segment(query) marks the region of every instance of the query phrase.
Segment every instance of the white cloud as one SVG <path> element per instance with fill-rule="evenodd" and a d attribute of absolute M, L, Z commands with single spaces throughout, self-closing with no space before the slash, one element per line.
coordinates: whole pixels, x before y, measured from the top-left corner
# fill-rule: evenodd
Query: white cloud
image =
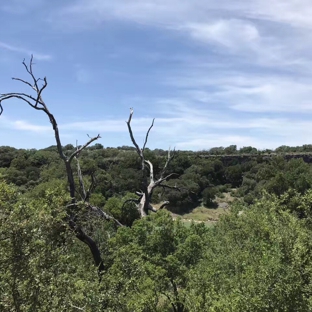
<path fill-rule="evenodd" d="M 162 148 L 174 146 L 178 149 L 193 149 L 197 150 L 206 149 L 216 146 L 228 146 L 234 143 L 239 147 L 251 145 L 261 149 L 268 148 L 275 148 L 281 145 L 299 145 L 309 143 L 312 135 L 312 121 L 299 119 L 294 117 L 255 117 L 246 119 L 239 116 L 235 116 L 226 111 L 218 112 L 211 109 L 179 102 L 176 98 L 175 107 L 171 106 L 166 109 L 161 108 L 163 117 L 156 118 L 154 126 L 150 134 L 148 146 Z M 80 142 L 86 140 L 86 134 L 94 135 L 101 134 L 103 139 L 103 143 L 113 142 L 109 144 L 131 145 L 126 123 L 123 119 L 104 119 L 100 120 L 89 120 L 59 124 L 61 138 L 69 138 L 74 142 L 78 137 Z M 39 134 L 48 138 L 52 137 L 53 131 L 49 125 L 43 126 L 23 120 L 8 120 L 2 115 L 0 127 L 12 130 Z M 132 128 L 138 143 L 143 142 L 147 130 L 151 124 L 152 118 L 133 117 Z M 159 99 L 158 103 L 163 102 Z"/>
<path fill-rule="evenodd" d="M 22 130 L 34 132 L 39 132 L 43 133 L 44 132 L 51 131 L 51 127 L 32 124 L 26 121 L 20 120 L 18 120 L 11 123 L 14 129 L 18 130 Z"/>
<path fill-rule="evenodd" d="M 208 70 L 204 69 L 200 70 L 195 69 L 191 70 L 187 69 L 171 75 L 164 82 L 164 83 L 177 88 L 179 97 L 189 101 L 200 103 L 205 106 L 222 109 L 235 110 L 246 112 L 265 113 L 269 112 L 274 113 L 282 112 L 307 113 L 312 113 L 312 77 L 305 75 L 299 76 L 295 74 L 259 73 L 256 70 L 251 72 L 246 72 L 226 70 L 217 68 Z"/>
<path fill-rule="evenodd" d="M 275 22 L 285 23 L 291 25 L 295 27 L 304 28 L 312 28 L 312 22 L 311 17 L 312 11 L 311 2 L 308 0 L 287 0 L 289 1 L 277 0 L 272 1 L 266 0 L 254 0 L 246 2 L 242 0 L 233 1 L 229 6 L 232 10 L 238 14 L 246 15 L 251 18 L 256 18 L 268 20 Z"/>
<path fill-rule="evenodd" d="M 111 119 L 93 120 L 89 120 L 74 122 L 65 123 L 60 125 L 60 129 L 66 131 L 81 131 L 90 132 L 92 131 L 96 133 L 120 133 L 127 132 L 126 120 L 128 116 L 125 115 L 125 119 Z M 132 126 L 134 131 L 140 133 L 144 133 L 148 129 L 151 124 L 152 118 L 135 117 L 132 121 Z M 162 118 L 156 122 L 161 122 Z M 166 119 L 164 122 L 166 123 Z"/>
<path fill-rule="evenodd" d="M 165 148 L 172 145 L 182 149 L 199 149 L 210 148 L 214 146 L 226 146 L 235 144 L 241 147 L 251 145 L 262 149 L 267 148 L 273 148 L 283 144 L 288 145 L 298 145 L 308 143 L 312 135 L 312 121 L 303 121 L 299 118 L 291 117 L 278 117 L 274 116 L 245 118 L 241 116 L 234 116 L 228 111 L 216 111 L 207 107 L 203 107 L 184 102 L 178 99 L 158 100 L 154 103 L 150 100 L 151 105 L 155 105 L 162 113 L 162 117 L 156 118 L 154 126 L 151 132 L 150 141 L 152 146 Z M 125 119 L 114 120 L 102 119 L 104 120 L 85 121 L 60 125 L 62 131 L 93 133 L 110 133 L 110 135 L 121 135 L 127 138 L 128 134 Z M 151 123 L 151 118 L 144 118 L 134 116 L 132 125 L 135 137 L 141 142 L 145 136 L 147 130 Z M 131 144 L 131 142 L 126 140 L 124 144 Z M 167 104 L 171 102 L 170 106 Z"/>
<path fill-rule="evenodd" d="M 208 23 L 193 23 L 186 25 L 186 29 L 189 31 L 191 36 L 196 39 L 205 42 L 214 42 L 223 46 L 231 49 L 235 49 L 242 48 L 242 46 L 247 45 L 249 46 L 255 44 L 260 38 L 259 32 L 255 26 L 250 23 L 245 22 L 241 20 L 233 19 L 227 20 L 221 19 L 214 22 Z"/>
<path fill-rule="evenodd" d="M 135 56 L 127 51 L 122 55 L 123 45 L 118 43 L 116 47 L 119 57 L 130 63 L 133 58 L 142 59 L 143 56 L 158 60 L 160 65 L 149 74 L 155 81 L 155 89 L 160 93 L 156 99 L 154 95 L 144 101 L 149 104 L 148 110 L 160 115 L 152 132 L 153 137 L 162 147 L 176 144 L 178 148 L 191 148 L 200 149 L 220 145 L 254 145 L 261 148 L 278 146 L 282 144 L 295 145 L 310 142 L 312 123 L 305 120 L 312 114 L 312 58 L 310 54 L 312 46 L 312 38 L 310 34 L 312 26 L 312 5 L 306 0 L 252 0 L 248 1 L 236 0 L 188 0 L 184 1 L 174 0 L 76 0 L 67 3 L 51 18 L 51 22 L 68 30 L 89 30 L 100 29 L 111 21 L 120 23 L 119 32 L 125 27 L 131 33 L 131 23 L 144 25 L 144 32 L 148 32 L 149 27 L 154 27 L 172 37 L 172 54 L 159 54 L 166 49 L 153 50 L 141 51 L 135 43 L 126 43 L 133 48 Z M 65 134 L 82 133 L 105 133 L 121 135 L 127 135 L 125 120 L 99 119 L 61 124 L 60 128 Z M 88 84 L 93 78 L 93 73 L 89 71 L 88 65 L 78 65 L 74 68 L 77 81 Z M 133 126 L 136 133 L 141 139 L 150 124 L 151 118 L 133 118 Z M 22 53 L 30 53 L 27 49 L 23 49 L 0 42 L 0 48 Z M 26 131 L 40 131 L 35 125 L 22 125 Z M 184 46 L 186 51 L 191 51 L 193 56 L 182 55 Z M 176 96 L 161 99 L 167 92 Z M 173 48 L 175 42 L 178 42 L 179 52 Z M 44 59 L 48 59 L 50 55 L 40 55 Z M 157 71 L 157 79 L 152 75 Z M 82 41 L 85 34 L 81 32 Z M 142 27 L 136 27 L 136 32 Z"/>
<path fill-rule="evenodd" d="M 4 42 L 0 42 L 0 49 L 4 49 L 5 50 L 22 54 L 30 56 L 31 55 L 35 56 L 34 57 L 34 59 L 41 60 L 49 60 L 52 58 L 51 55 L 38 53 L 34 51 L 21 47 L 14 46 L 6 43 Z"/>
<path fill-rule="evenodd" d="M 60 15 L 64 17 L 70 18 L 75 22 L 82 18 L 87 22 L 97 25 L 99 21 L 111 19 L 116 19 L 160 26 L 171 26 L 188 22 L 197 23 L 205 23 L 212 20 L 223 19 L 230 19 L 234 17 L 238 19 L 246 19 L 269 20 L 276 23 L 284 23 L 295 27 L 308 28 L 312 26 L 311 16 L 312 8 L 309 0 L 276 0 L 272 1 L 268 0 L 251 0 L 247 2 L 244 0 L 223 0 L 219 1 L 211 0 L 187 0 L 183 1 L 173 0 L 138 0 L 134 1 L 122 0 L 76 0 L 61 9 Z"/>
<path fill-rule="evenodd" d="M 29 121 L 23 120 L 15 120 L 9 119 L 4 116 L 0 115 L 0 127 L 3 127 L 4 129 L 8 129 L 20 131 L 27 131 L 37 133 L 45 134 L 48 132 L 52 131 L 52 128 L 49 126 L 44 126 L 28 122 Z"/>
<path fill-rule="evenodd" d="M 76 29 L 102 27 L 104 21 L 115 20 L 124 21 L 156 27 L 186 35 L 191 39 L 207 46 L 209 50 L 217 48 L 221 54 L 226 55 L 231 53 L 240 57 L 240 61 L 267 66 L 298 66 L 305 67 L 307 62 L 311 63 L 310 52 L 312 45 L 312 39 L 310 35 L 312 8 L 308 0 L 292 0 L 288 1 L 276 0 L 272 1 L 266 0 L 235 1 L 227 0 L 220 1 L 206 0 L 188 0 L 184 1 L 172 0 L 139 0 L 135 1 L 121 0 L 78 0 L 60 9 L 57 18 L 51 18 L 52 23 L 65 23 L 68 28 Z"/>

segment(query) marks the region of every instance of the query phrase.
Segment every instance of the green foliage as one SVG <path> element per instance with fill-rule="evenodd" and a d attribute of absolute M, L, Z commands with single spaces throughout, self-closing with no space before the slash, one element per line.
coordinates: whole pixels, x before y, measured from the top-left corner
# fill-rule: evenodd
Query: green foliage
<path fill-rule="evenodd" d="M 212 230 L 206 237 L 207 246 L 205 258 L 191 272 L 192 277 L 188 287 L 189 302 L 191 302 L 190 311 L 311 311 L 311 261 L 312 251 L 310 219 L 301 220 L 287 210 L 283 201 L 271 195 L 268 196 L 242 212 L 238 213 L 243 207 L 237 206 L 231 215 L 225 217 Z M 309 211 L 312 203 L 312 195 L 310 191 L 304 197 L 301 209 Z"/>
<path fill-rule="evenodd" d="M 64 223 L 65 213 L 63 207 L 67 197 L 61 189 L 46 190 L 45 196 L 34 200 L 28 200 L 20 196 L 15 188 L 3 182 L 0 182 L 0 274 L 0 311 L 76 311 L 75 306 L 81 307 L 86 306 L 88 311 L 95 311 L 99 305 L 98 283 L 95 271 L 85 250 L 74 244 L 74 239 Z"/>
<path fill-rule="evenodd" d="M 104 196 L 100 193 L 93 193 L 92 195 L 91 193 L 91 197 L 90 200 L 89 200 L 92 205 L 99 207 L 104 207 L 104 206 L 106 202 L 106 200 Z"/>
<path fill-rule="evenodd" d="M 14 148 L 7 146 L 1 146 L 0 149 L 0 167 L 9 167 L 12 161 L 17 155 L 17 150 Z"/>
<path fill-rule="evenodd" d="M 213 205 L 213 200 L 214 200 L 216 195 L 218 191 L 217 188 L 213 187 L 209 187 L 205 189 L 204 188 L 203 195 L 203 202 L 206 207 L 212 207 Z"/>
<path fill-rule="evenodd" d="M 121 228 L 111 242 L 111 249 L 114 253 L 114 262 L 103 278 L 103 301 L 106 311 L 171 311 L 172 305 L 182 311 L 186 294 L 185 290 L 188 279 L 188 272 L 201 259 L 203 251 L 203 236 L 207 230 L 204 225 L 193 225 L 188 229 L 179 221 L 173 221 L 168 212 L 162 210 L 141 220 L 136 221 L 131 228 Z"/>
<path fill-rule="evenodd" d="M 112 197 L 108 199 L 106 203 L 104 208 L 106 212 L 110 214 L 124 225 L 131 226 L 134 221 L 140 217 L 136 204 L 128 200 L 137 200 L 138 197 L 134 194 L 130 193 L 127 193 L 124 197 L 120 198 L 121 197 Z"/>
<path fill-rule="evenodd" d="M 239 153 L 242 154 L 257 154 L 258 152 L 259 151 L 255 148 L 251 146 L 246 146 L 248 147 L 244 147 L 240 148 Z"/>
<path fill-rule="evenodd" d="M 235 145 L 231 145 L 229 146 L 224 149 L 224 153 L 228 155 L 232 155 L 237 153 L 237 146 Z"/>
<path fill-rule="evenodd" d="M 297 191 L 302 194 L 307 190 L 312 187 L 312 176 L 311 165 L 306 163 L 301 159 L 292 159 L 288 161 L 281 157 L 274 157 L 268 162 L 254 164 L 244 175 L 243 181 L 238 193 L 243 197 L 247 203 L 253 203 L 256 198 L 260 198 L 264 190 L 272 194 L 276 194 L 277 196 L 281 196 L 290 189 Z"/>
<path fill-rule="evenodd" d="M 0 147 L 0 177 L 7 180 L 0 182 L 0 311 L 76 311 L 80 309 L 87 311 L 195 311 L 312 311 L 311 281 L 312 235 L 312 181 L 311 166 L 302 159 L 287 159 L 279 156 L 246 158 L 246 154 L 260 153 L 250 146 L 237 150 L 236 146 L 212 149 L 208 158 L 203 158 L 192 152 L 180 152 L 167 169 L 180 174 L 165 184 L 181 189 L 161 189 L 154 192 L 153 201 L 170 200 L 170 210 L 177 212 L 188 212 L 202 201 L 207 206 L 212 205 L 214 197 L 235 187 L 237 191 L 232 193 L 241 198 L 231 207 L 231 211 L 210 229 L 203 223 L 191 223 L 187 228 L 179 219 L 175 221 L 167 211 L 159 211 L 141 220 L 134 200 L 138 198 L 133 192 L 140 189 L 141 183 L 140 163 L 133 148 L 123 147 L 117 149 L 94 145 L 81 154 L 81 165 L 86 185 L 90 183 L 90 174 L 95 176 L 96 187 L 90 198 L 91 204 L 98 206 L 129 227 L 116 228 L 113 222 L 107 222 L 81 209 L 76 216 L 86 232 L 94 238 L 101 251 L 105 267 L 100 283 L 88 249 L 75 238 L 67 226 L 66 204 L 69 200 L 64 168 L 54 146 L 43 150 L 18 150 L 6 147 Z M 147 148 L 145 156 L 153 162 L 156 177 L 164 164 L 167 153 L 161 150 L 152 151 Z M 311 145 L 293 148 L 281 147 L 278 151 L 310 150 Z M 71 144 L 65 147 L 66 154 L 75 149 Z M 210 156 L 215 153 L 223 153 L 225 158 Z M 227 156 L 237 154 L 236 158 Z M 78 169 L 73 165 L 74 173 Z"/>
<path fill-rule="evenodd" d="M 228 183 L 231 183 L 232 187 L 238 187 L 242 184 L 243 178 L 243 173 L 241 165 L 233 165 L 235 166 L 230 166 L 225 169 L 225 173 L 226 179 Z"/>
<path fill-rule="evenodd" d="M 269 158 L 257 157 L 248 159 L 245 155 L 260 154 L 251 147 L 245 147 L 238 150 L 235 145 L 224 148 L 213 148 L 208 152 L 202 151 L 199 155 L 203 154 L 207 155 L 224 154 L 224 158 L 216 157 L 205 158 L 197 157 L 198 153 L 192 152 L 179 152 L 170 164 L 167 172 L 174 172 L 179 175 L 166 183 L 170 185 L 181 187 L 181 193 L 175 190 L 161 189 L 155 190 L 152 200 L 156 203 L 165 200 L 170 200 L 170 210 L 176 213 L 185 213 L 197 206 L 200 202 L 205 201 L 204 189 L 230 184 L 232 188 L 239 188 L 235 195 L 244 199 L 246 203 L 252 204 L 254 200 L 261 197 L 264 189 L 280 196 L 291 188 L 303 193 L 312 186 L 311 165 L 306 163 L 301 158 L 288 160 L 283 156 L 273 156 Z M 108 199 L 114 196 L 123 196 L 128 192 L 134 192 L 142 188 L 141 181 L 140 161 L 132 147 L 108 148 L 95 144 L 84 151 L 80 158 L 80 163 L 85 182 L 89 186 L 91 174 L 95 177 L 96 185 L 91 202 L 102 207 Z M 62 180 L 66 179 L 64 167 L 60 159 L 55 146 L 41 150 L 18 150 L 7 147 L 1 147 L 0 162 L 3 166 L 0 170 L 8 182 L 17 185 L 20 191 L 24 193 L 43 183 L 49 182 L 56 179 Z M 167 152 L 160 150 L 152 151 L 148 149 L 145 152 L 147 158 L 153 162 L 155 176 L 157 177 L 166 160 Z M 291 151 L 309 151 L 309 145 L 291 149 Z M 71 153 L 75 148 L 70 144 L 65 147 L 65 153 Z M 73 171 L 77 171 L 75 164 L 72 165 Z"/>

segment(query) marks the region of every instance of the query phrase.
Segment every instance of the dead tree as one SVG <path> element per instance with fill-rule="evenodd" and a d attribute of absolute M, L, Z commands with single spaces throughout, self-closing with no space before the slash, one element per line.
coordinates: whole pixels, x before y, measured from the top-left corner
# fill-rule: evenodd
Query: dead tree
<path fill-rule="evenodd" d="M 167 181 L 176 174 L 172 173 L 166 174 L 168 166 L 174 157 L 175 151 L 174 149 L 172 154 L 170 148 L 168 151 L 167 159 L 158 179 L 155 178 L 153 165 L 151 161 L 145 159 L 144 153 L 148 139 L 149 134 L 154 124 L 154 118 L 146 134 L 144 143 L 142 148 L 139 147 L 134 137 L 133 132 L 131 126 L 131 122 L 133 114 L 133 110 L 131 107 L 129 117 L 127 122 L 128 129 L 130 136 L 132 142 L 135 147 L 136 151 L 140 158 L 141 165 L 142 181 L 142 189 L 135 193 L 140 198 L 127 200 L 126 202 L 134 202 L 137 206 L 140 214 L 142 218 L 146 216 L 150 210 L 154 212 L 158 211 L 151 205 L 151 200 L 153 192 L 157 187 L 169 188 L 174 189 L 179 189 L 177 187 L 173 187 L 166 184 L 163 182 Z M 166 201 L 158 208 L 161 209 L 168 205 L 170 201 Z"/>
<path fill-rule="evenodd" d="M 14 92 L 5 94 L 0 94 L 0 116 L 3 112 L 3 102 L 10 99 L 18 99 L 24 102 L 36 110 L 44 112 L 48 117 L 53 129 L 58 153 L 65 166 L 69 190 L 69 194 L 71 199 L 66 208 L 67 212 L 67 222 L 70 228 L 75 234 L 77 238 L 88 246 L 92 254 L 95 264 L 98 268 L 99 272 L 102 272 L 105 268 L 98 245 L 92 237 L 88 235 L 80 223 L 78 216 L 82 209 L 81 207 L 85 208 L 98 216 L 107 220 L 113 220 L 117 225 L 121 225 L 118 221 L 97 207 L 91 205 L 88 201 L 93 184 L 92 182 L 88 191 L 86 191 L 83 182 L 78 161 L 78 176 L 81 189 L 81 200 L 76 199 L 78 193 L 71 164 L 74 159 L 78 159 L 80 153 L 93 142 L 100 138 L 99 134 L 94 137 L 89 137 L 89 140 L 83 145 L 78 148 L 69 156 L 64 154 L 57 122 L 54 116 L 49 110 L 43 99 L 42 94 L 48 83 L 46 78 L 36 78 L 33 72 L 33 55 L 27 65 L 24 59 L 23 64 L 30 78 L 30 82 L 19 78 L 11 78 L 14 80 L 21 82 L 29 87 L 34 91 L 34 95 L 30 95 L 23 93 Z"/>

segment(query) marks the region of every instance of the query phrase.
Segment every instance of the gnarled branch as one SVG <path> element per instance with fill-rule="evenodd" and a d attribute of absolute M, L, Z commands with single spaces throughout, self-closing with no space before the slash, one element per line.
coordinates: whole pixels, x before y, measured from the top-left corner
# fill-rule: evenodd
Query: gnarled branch
<path fill-rule="evenodd" d="M 42 97 L 42 93 L 48 84 L 46 77 L 42 79 L 36 79 L 33 70 L 33 57 L 32 55 L 29 64 L 26 64 L 25 59 L 22 63 L 31 78 L 31 82 L 25 80 L 20 78 L 14 78 L 12 79 L 21 82 L 31 88 L 35 92 L 35 96 L 15 92 L 3 94 L 0 95 L 0 116 L 3 112 L 3 102 L 13 98 L 21 100 L 25 102 L 33 108 L 44 112 L 48 117 L 53 129 L 58 152 L 60 157 L 63 161 L 66 169 L 68 183 L 71 200 L 71 204 L 67 205 L 68 213 L 68 222 L 69 226 L 74 232 L 77 238 L 83 242 L 89 247 L 96 265 L 100 271 L 104 270 L 104 266 L 100 252 L 95 241 L 83 231 L 83 230 L 77 223 L 76 212 L 74 211 L 78 210 L 78 206 L 76 198 L 76 188 L 71 163 L 72 159 L 90 144 L 94 141 L 100 138 L 100 135 L 90 139 L 88 142 L 78 149 L 68 157 L 64 154 L 58 127 L 55 117 L 49 110 Z M 39 86 L 39 81 L 43 81 L 42 86 Z M 83 192 L 86 200 L 86 194 L 85 190 Z"/>
<path fill-rule="evenodd" d="M 173 159 L 175 150 L 174 150 L 172 155 L 170 149 L 169 149 L 167 158 L 164 167 L 163 166 L 159 179 L 155 180 L 154 172 L 154 168 L 152 162 L 146 159 L 145 160 L 144 152 L 148 140 L 149 134 L 154 124 L 154 119 L 146 134 L 144 144 L 141 150 L 134 137 L 133 132 L 131 126 L 131 122 L 134 110 L 131 107 L 129 117 L 127 123 L 130 138 L 139 156 L 141 161 L 142 179 L 142 191 L 136 194 L 140 196 L 137 206 L 142 218 L 147 214 L 149 210 L 156 212 L 156 210 L 150 203 L 152 196 L 153 191 L 156 187 L 161 186 L 162 182 L 166 181 L 176 174 L 172 173 L 165 175 L 166 171 L 171 160 Z M 167 201 L 166 204 L 162 205 L 162 208 L 169 203 Z M 148 168 L 149 174 L 148 176 L 146 172 Z M 147 165 L 145 169 L 145 164 Z"/>
<path fill-rule="evenodd" d="M 93 142 L 100 138 L 101 138 L 99 133 L 96 137 L 90 138 L 90 140 L 84 144 L 84 145 L 79 148 L 75 148 L 77 149 L 69 156 L 68 161 L 69 162 L 71 162 L 74 157 L 79 155 L 79 153 L 87 147 Z"/>

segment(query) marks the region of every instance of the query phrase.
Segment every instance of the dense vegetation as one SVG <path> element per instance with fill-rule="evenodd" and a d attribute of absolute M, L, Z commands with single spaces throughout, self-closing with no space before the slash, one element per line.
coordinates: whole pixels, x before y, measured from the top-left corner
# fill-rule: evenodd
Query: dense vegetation
<path fill-rule="evenodd" d="M 222 158 L 202 158 L 198 152 L 178 152 L 170 165 L 170 171 L 178 173 L 177 177 L 167 182 L 171 185 L 179 185 L 181 190 L 161 189 L 153 194 L 153 203 L 166 199 L 170 200 L 169 210 L 179 213 L 184 213 L 201 204 L 213 207 L 215 194 L 230 191 L 237 199 L 229 212 L 213 227 L 207 227 L 202 223 L 193 223 L 189 228 L 179 220 L 174 220 L 168 211 L 160 211 L 140 220 L 135 208 L 129 205 L 122 208 L 122 203 L 140 188 L 140 162 L 133 148 L 104 148 L 98 143 L 84 150 L 80 162 L 86 184 L 92 175 L 96 181 L 96 186 L 90 199 L 92 203 L 98 205 L 129 226 L 118 228 L 111 222 L 91 218 L 85 220 L 85 227 L 92 232 L 100 246 L 106 268 L 99 281 L 97 272 L 86 246 L 78 243 L 73 232 L 65 225 L 63 209 L 68 201 L 66 175 L 55 146 L 40 150 L 28 150 L 0 147 L 0 205 L 1 211 L 0 261 L 1 279 L 0 310 L 7 311 L 228 311 L 312 311 L 311 292 L 312 214 L 311 165 L 298 158 L 287 160 L 282 156 L 264 157 L 245 159 L 234 158 L 230 161 Z M 161 150 L 147 150 L 147 158 L 152 161 L 156 175 L 165 162 L 167 153 Z M 71 144 L 63 148 L 69 154 L 75 149 Z"/>
<path fill-rule="evenodd" d="M 148 129 L 143 147 L 137 145 L 131 129 L 132 109 L 127 124 L 133 147 L 105 148 L 99 143 L 92 145 L 100 136 L 92 138 L 83 146 L 62 145 L 57 123 L 41 96 L 47 85 L 47 79 L 37 79 L 32 72 L 32 57 L 29 64 L 22 62 L 32 82 L 14 78 L 32 89 L 34 96 L 23 93 L 0 94 L 0 116 L 3 112 L 3 102 L 15 98 L 42 112 L 48 117 L 55 135 L 56 145 L 42 150 L 26 150 L 3 146 L 0 151 L 0 311 L 90 311 L 143 312 L 158 311 L 191 312 L 212 311 L 216 312 L 237 311 L 312 311 L 312 209 L 312 178 L 310 161 L 311 145 L 293 148 L 283 146 L 275 150 L 259 151 L 252 147 L 245 147 L 239 150 L 233 145 L 226 148 L 220 147 L 201 152 L 181 151 L 172 154 L 161 150 L 150 151 L 146 146 L 149 132 L 153 125 Z M 188 213 L 198 206 L 216 208 L 219 203 L 215 200 L 227 194 L 233 199 L 231 206 L 213 227 L 201 222 L 184 223 L 177 215 Z"/>
<path fill-rule="evenodd" d="M 281 154 L 268 157 L 261 155 L 242 159 L 234 156 L 229 159 L 221 157 L 203 157 L 203 152 L 178 151 L 169 165 L 168 171 L 178 174 L 169 180 L 167 184 L 173 186 L 179 186 L 179 190 L 160 188 L 154 192 L 152 200 L 156 204 L 164 200 L 169 200 L 169 210 L 181 214 L 187 212 L 202 203 L 208 207 L 214 207 L 214 199 L 216 195 L 228 191 L 232 191 L 232 195 L 243 199 L 246 203 L 251 204 L 262 196 L 264 189 L 268 192 L 279 196 L 290 189 L 295 189 L 302 194 L 312 186 L 311 166 L 301 158 L 292 158 L 288 160 Z M 80 166 L 84 177 L 87 181 L 92 176 L 96 182 L 90 201 L 94 204 L 112 210 L 123 202 L 122 198 L 141 189 L 141 183 L 140 160 L 134 148 L 125 146 L 118 148 L 105 148 L 98 143 L 85 149 L 80 158 Z M 28 150 L 2 146 L 0 150 L 0 173 L 7 183 L 11 183 L 17 186 L 19 191 L 33 197 L 40 197 L 46 189 L 52 189 L 60 185 L 66 186 L 66 174 L 55 146 L 39 150 L 34 149 Z M 155 176 L 159 174 L 166 160 L 167 152 L 159 149 L 152 151 L 146 148 L 144 156 L 154 164 Z M 72 145 L 66 145 L 63 150 L 69 155 L 77 149 Z M 73 169 L 77 176 L 77 168 L 74 164 Z M 120 211 L 116 213 L 116 217 L 120 218 Z"/>

